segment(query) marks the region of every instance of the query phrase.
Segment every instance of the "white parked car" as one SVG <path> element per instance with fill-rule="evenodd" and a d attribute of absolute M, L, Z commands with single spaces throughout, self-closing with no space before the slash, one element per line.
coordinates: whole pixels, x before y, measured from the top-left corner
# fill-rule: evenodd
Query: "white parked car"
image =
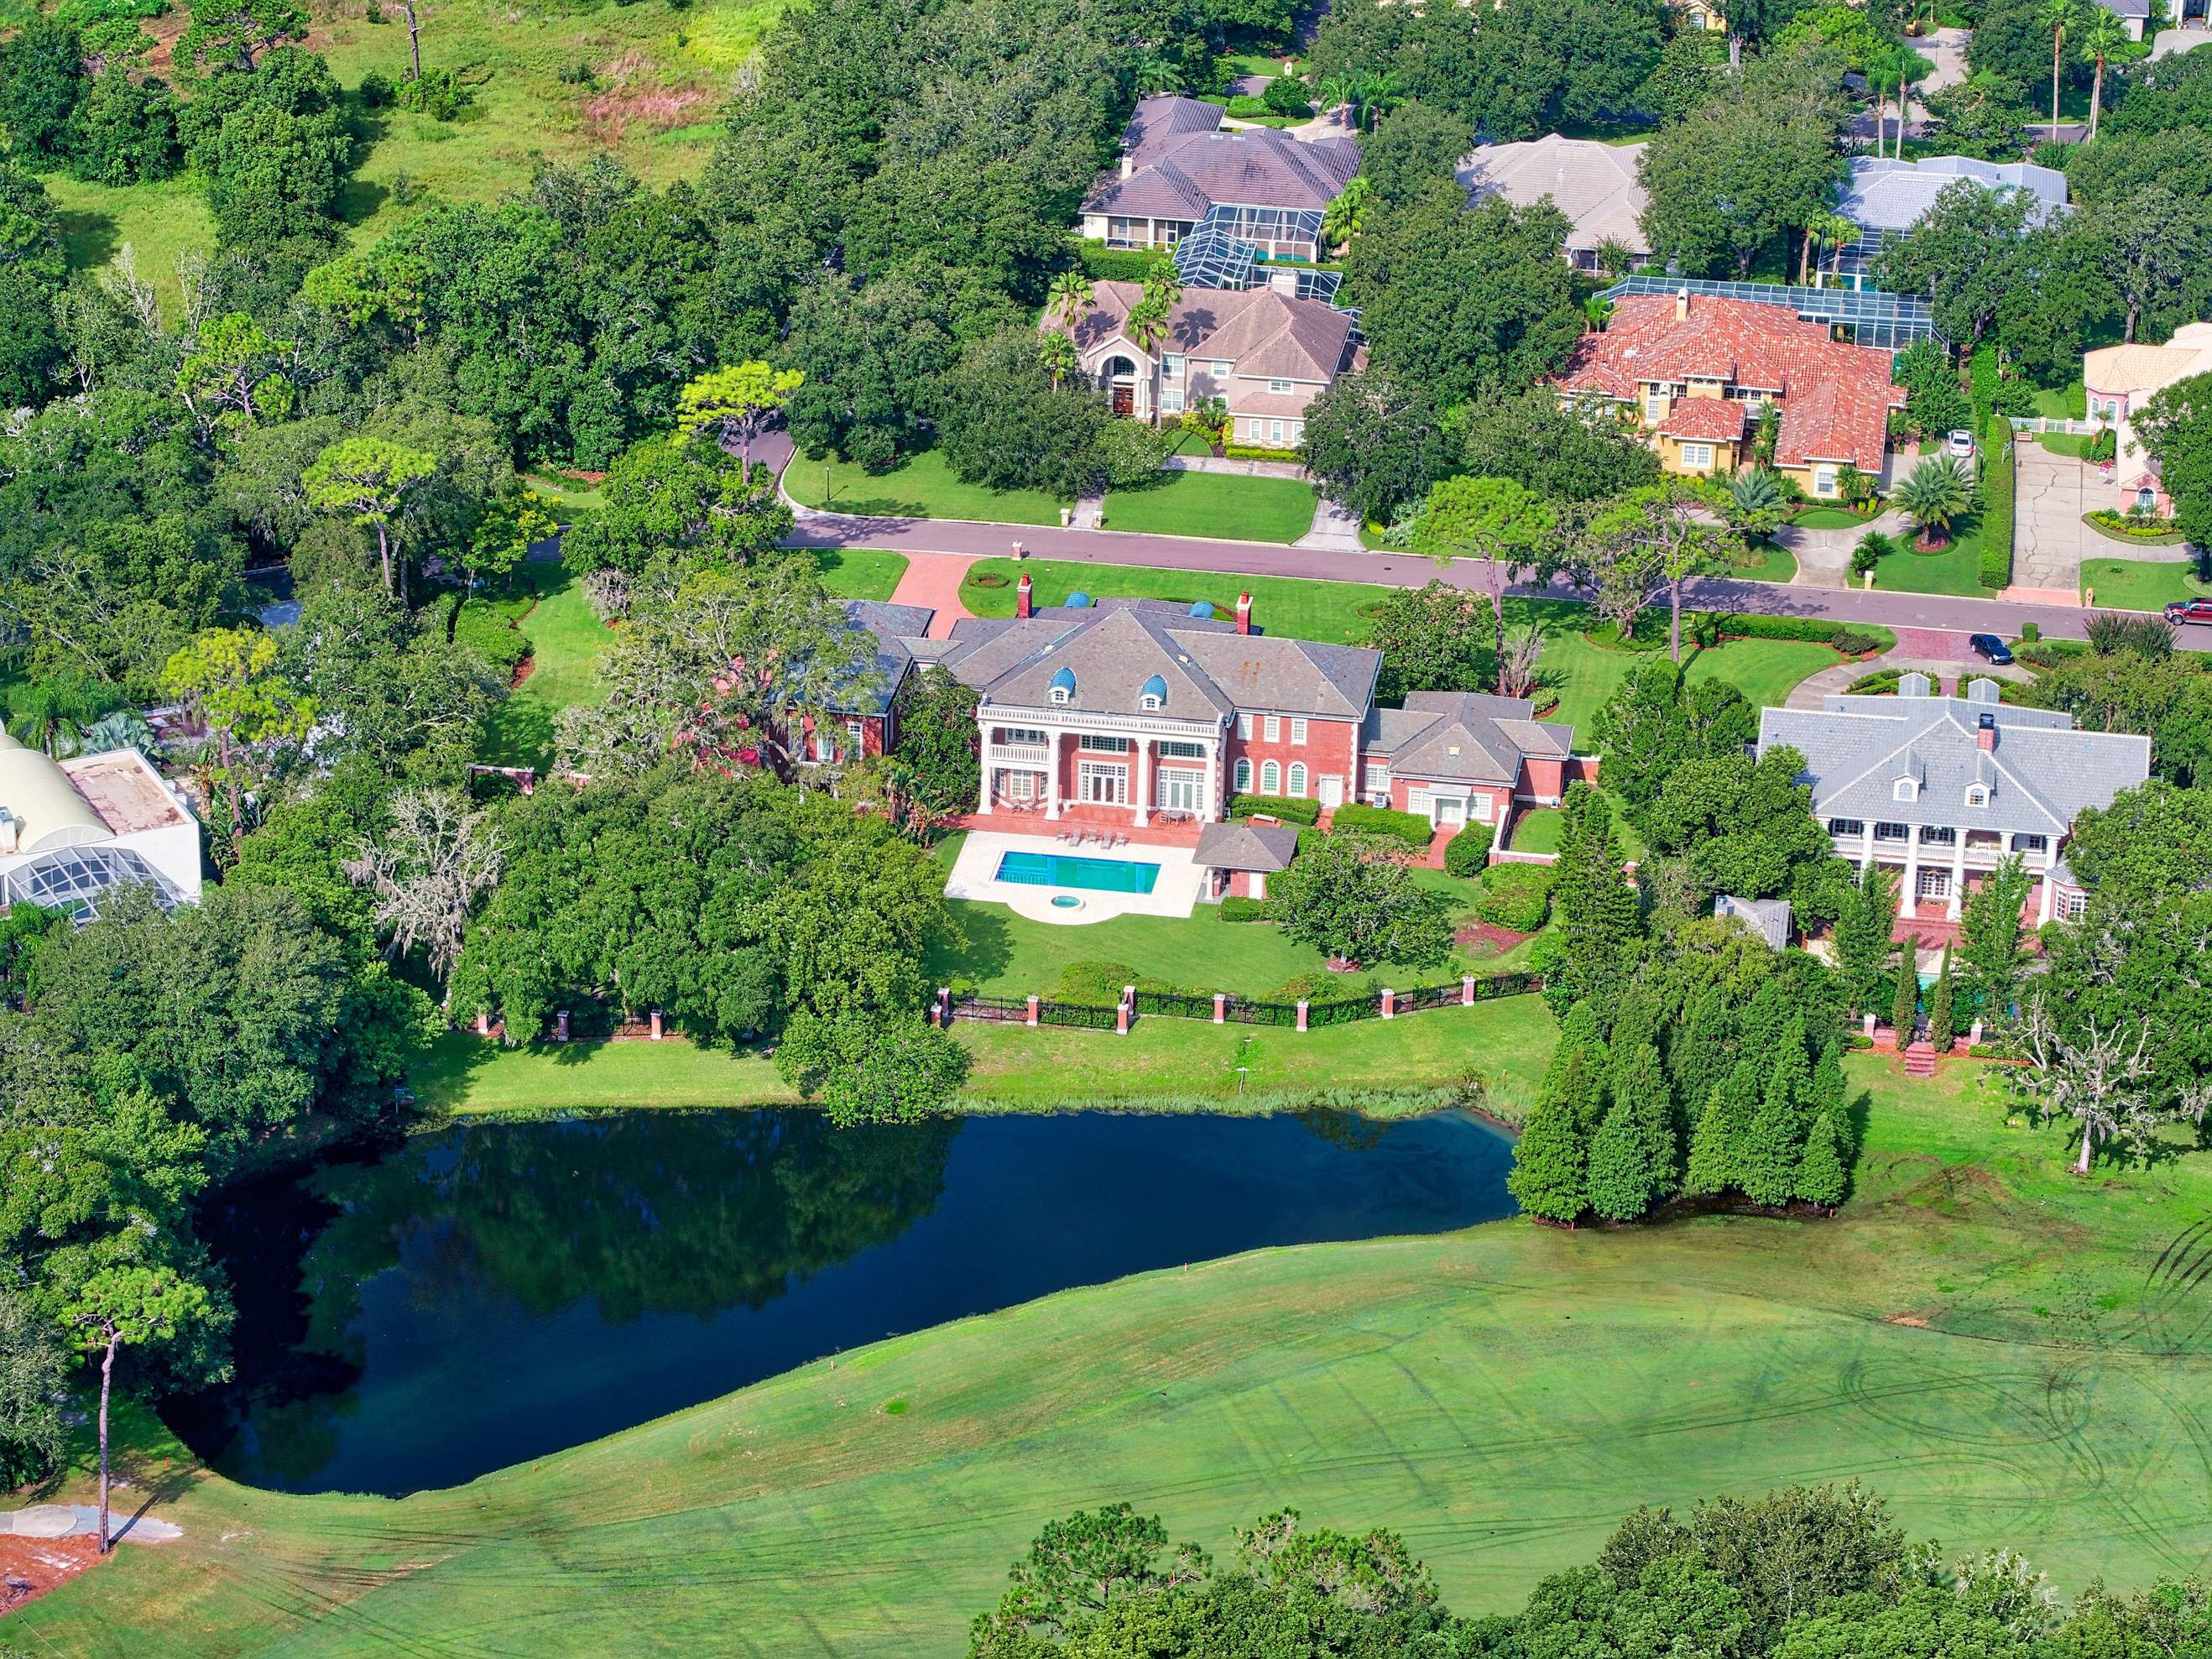
<path fill-rule="evenodd" d="M 1955 429 L 1948 433 L 1945 442 L 1945 452 L 1948 456 L 1962 461 L 1973 459 L 1975 453 L 1975 441 L 1972 433 L 1963 429 Z"/>

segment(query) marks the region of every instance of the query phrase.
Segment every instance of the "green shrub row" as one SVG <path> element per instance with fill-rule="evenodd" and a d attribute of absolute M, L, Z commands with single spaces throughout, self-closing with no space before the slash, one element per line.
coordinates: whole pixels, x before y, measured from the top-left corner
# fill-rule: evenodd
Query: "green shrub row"
<path fill-rule="evenodd" d="M 1119 281 L 1142 282 L 1161 255 L 1155 250 L 1128 250 L 1110 248 L 1097 240 L 1078 239 L 1075 245 L 1085 275 L 1094 281 Z"/>
<path fill-rule="evenodd" d="M 1430 820 L 1408 812 L 1351 803 L 1335 808 L 1332 826 L 1335 832 L 1371 835 L 1400 841 L 1409 847 L 1425 851 L 1434 833 Z"/>
<path fill-rule="evenodd" d="M 1232 818 L 1247 818 L 1257 816 L 1273 817 L 1286 822 L 1310 827 L 1318 823 L 1321 810 L 1318 801 L 1308 799 L 1247 794 L 1234 795 L 1228 805 L 1228 816 Z"/>
<path fill-rule="evenodd" d="M 1300 459 L 1297 450 L 1235 444 L 1224 445 L 1223 453 L 1227 458 L 1294 462 Z"/>
<path fill-rule="evenodd" d="M 510 676 L 531 652 L 528 640 L 506 617 L 483 605 L 472 603 L 464 607 L 455 629 L 455 641 L 477 652 L 499 670 Z"/>
<path fill-rule="evenodd" d="M 1747 613 L 1698 612 L 1690 621 L 1689 632 L 1697 643 L 1711 646 L 1724 637 L 1795 640 L 1825 644 L 1848 656 L 1864 655 L 1893 647 L 1896 637 L 1888 629 L 1877 627 L 1851 627 L 1818 618 Z"/>
<path fill-rule="evenodd" d="M 1486 867 L 1495 834 L 1494 827 L 1487 823 L 1468 824 L 1446 843 L 1444 863 L 1447 873 L 1455 877 L 1470 878 L 1480 876 Z"/>
<path fill-rule="evenodd" d="M 1862 695 L 1894 694 L 1903 671 L 1892 668 L 1880 670 L 1860 678 L 1850 684 L 1847 689 L 1849 694 Z"/>
<path fill-rule="evenodd" d="M 2016 486 L 2010 424 L 2002 417 L 1990 417 L 1984 429 L 1979 484 L 1983 500 L 1982 535 L 1978 574 L 1979 586 L 1998 591 L 2011 584 Z"/>
<path fill-rule="evenodd" d="M 1229 896 L 1218 901 L 1219 919 L 1224 922 L 1246 923 L 1262 921 L 1270 919 L 1266 901 L 1246 896 Z"/>
<path fill-rule="evenodd" d="M 1534 933 L 1543 927 L 1548 914 L 1553 877 L 1552 866 L 1510 862 L 1488 867 L 1481 879 L 1481 891 L 1473 905 L 1474 914 L 1486 922 L 1518 933 Z"/>

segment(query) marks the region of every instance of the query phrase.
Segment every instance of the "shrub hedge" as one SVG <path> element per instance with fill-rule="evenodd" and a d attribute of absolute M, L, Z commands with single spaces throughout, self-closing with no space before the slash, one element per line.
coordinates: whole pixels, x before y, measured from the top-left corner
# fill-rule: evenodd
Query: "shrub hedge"
<path fill-rule="evenodd" d="M 500 611 L 478 605 L 469 605 L 463 609 L 454 632 L 456 641 L 474 649 L 496 668 L 510 676 L 530 653 L 530 643 L 524 635 Z"/>
<path fill-rule="evenodd" d="M 1228 814 L 1231 818 L 1247 818 L 1255 816 L 1267 816 L 1279 818 L 1285 822 L 1310 827 L 1318 823 L 1321 809 L 1318 801 L 1307 799 L 1268 796 L 1246 793 L 1234 796 L 1229 804 Z"/>
<path fill-rule="evenodd" d="M 1519 933 L 1534 933 L 1543 927 L 1548 914 L 1553 877 L 1553 866 L 1534 864 L 1509 863 L 1490 866 L 1482 876 L 1481 891 L 1473 905 L 1474 914 L 1484 921 Z"/>
<path fill-rule="evenodd" d="M 1999 590 L 2011 584 L 2016 486 L 2009 422 L 2001 416 L 1990 418 L 1984 432 L 1979 483 L 1983 500 L 1982 538 L 1978 572 L 1978 585 L 1986 589 Z"/>
<path fill-rule="evenodd" d="M 1700 623 L 1709 617 L 1718 636 L 1797 640 L 1826 644 L 1846 655 L 1862 655 L 1893 647 L 1896 637 L 1887 629 L 1877 627 L 1854 628 L 1817 618 L 1746 613 L 1700 613 Z"/>
<path fill-rule="evenodd" d="M 1336 832 L 1372 835 L 1398 840 L 1409 847 L 1425 851 L 1434 833 L 1429 820 L 1408 812 L 1351 803 L 1335 808 L 1332 826 Z"/>
<path fill-rule="evenodd" d="M 1158 257 L 1156 251 L 1115 249 L 1095 239 L 1076 239 L 1075 245 L 1085 275 L 1094 281 L 1127 281 L 1142 283 Z"/>
<path fill-rule="evenodd" d="M 1228 896 L 1218 901 L 1219 919 L 1224 922 L 1244 923 L 1262 921 L 1269 919 L 1266 901 L 1246 896 Z"/>
<path fill-rule="evenodd" d="M 1445 844 L 1444 864 L 1447 873 L 1455 877 L 1468 878 L 1480 876 L 1486 868 L 1495 833 L 1493 826 L 1484 823 L 1466 825 Z"/>

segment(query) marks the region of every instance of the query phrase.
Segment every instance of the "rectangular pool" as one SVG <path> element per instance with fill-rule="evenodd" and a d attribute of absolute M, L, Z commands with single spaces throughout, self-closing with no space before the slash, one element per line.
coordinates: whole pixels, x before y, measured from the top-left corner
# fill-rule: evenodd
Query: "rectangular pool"
<path fill-rule="evenodd" d="M 1160 870 L 1159 865 L 1060 854 L 1013 850 L 1003 854 L 996 872 L 996 879 L 1006 883 L 1137 894 L 1151 894 Z"/>

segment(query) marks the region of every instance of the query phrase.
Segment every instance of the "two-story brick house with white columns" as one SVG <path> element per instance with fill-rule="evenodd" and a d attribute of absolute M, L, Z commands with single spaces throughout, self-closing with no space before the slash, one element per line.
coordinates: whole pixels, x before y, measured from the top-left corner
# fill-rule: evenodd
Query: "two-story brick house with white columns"
<path fill-rule="evenodd" d="M 1814 811 L 1829 832 L 1836 854 L 1865 869 L 1877 864 L 1899 871 L 1901 920 L 1957 921 L 1970 890 L 2007 857 L 2017 855 L 2035 883 L 2026 913 L 2039 926 L 2081 900 L 2063 855 L 2075 817 L 2085 809 L 2106 807 L 2118 793 L 2144 782 L 2150 769 L 2148 737 L 2078 731 L 2066 713 L 2003 705 L 1994 680 L 1973 679 L 1963 697 L 1936 696 L 1925 675 L 1906 674 L 1896 696 L 1831 695 L 1819 709 L 1763 709 L 1758 749 L 1790 746 L 1804 757 Z"/>
<path fill-rule="evenodd" d="M 1000 619 L 963 619 L 940 666 L 977 690 L 982 781 L 976 816 L 1057 821 L 1075 807 L 1145 830 L 1159 822 L 1195 825 L 1222 819 L 1231 792 L 1293 794 L 1330 807 L 1352 798 L 1359 787 L 1360 727 L 1370 706 L 1380 658 L 1374 651 L 1254 634 L 1246 595 L 1233 622 L 1212 617 L 1210 606 L 1182 607 L 1153 601 L 1079 602 Z"/>

